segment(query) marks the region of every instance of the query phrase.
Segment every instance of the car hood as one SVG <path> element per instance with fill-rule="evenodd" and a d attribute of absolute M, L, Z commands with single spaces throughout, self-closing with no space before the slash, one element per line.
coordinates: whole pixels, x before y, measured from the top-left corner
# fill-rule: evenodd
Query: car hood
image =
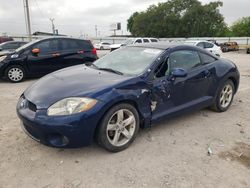
<path fill-rule="evenodd" d="M 130 77 L 119 75 L 105 71 L 101 71 L 82 65 L 78 66 L 75 66 L 52 73 L 42 78 L 35 83 L 27 89 L 24 93 L 25 98 L 26 98 L 37 106 L 38 109 L 42 109 L 47 108 L 56 102 L 62 99 L 69 97 L 84 97 L 82 96 L 90 97 L 95 94 L 105 89 L 111 88 L 116 84 L 129 79 Z"/>

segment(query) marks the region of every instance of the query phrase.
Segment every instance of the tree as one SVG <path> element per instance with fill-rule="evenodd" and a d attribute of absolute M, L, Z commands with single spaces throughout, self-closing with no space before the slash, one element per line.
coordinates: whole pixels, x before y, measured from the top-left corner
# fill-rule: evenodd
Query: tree
<path fill-rule="evenodd" d="M 169 1 L 155 5 L 151 5 L 146 11 L 142 12 L 137 12 L 132 15 L 128 20 L 128 30 L 135 36 L 162 37 L 194 37 L 217 36 L 221 36 L 225 34 L 227 27 L 224 21 L 224 17 L 219 13 L 219 9 L 222 5 L 222 2 L 219 1 L 210 3 L 203 6 L 200 1 L 196 0 L 169 0 Z"/>
<path fill-rule="evenodd" d="M 240 19 L 233 24 L 231 28 L 232 32 L 234 36 L 243 37 L 250 36 L 250 17 L 244 17 Z"/>

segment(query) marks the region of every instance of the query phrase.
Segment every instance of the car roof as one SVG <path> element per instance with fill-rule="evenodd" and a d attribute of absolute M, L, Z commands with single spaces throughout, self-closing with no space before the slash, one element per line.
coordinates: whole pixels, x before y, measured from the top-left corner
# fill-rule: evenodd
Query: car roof
<path fill-rule="evenodd" d="M 180 42 L 164 42 L 160 41 L 162 42 L 152 43 L 143 43 L 130 45 L 127 47 L 137 47 L 152 48 L 164 50 L 171 49 L 176 48 L 174 49 L 187 50 L 192 50 L 199 51 L 203 53 L 207 54 L 216 58 L 217 60 L 218 58 L 218 57 L 208 51 L 196 46 L 184 44 Z"/>
<path fill-rule="evenodd" d="M 26 43 L 28 42 L 20 41 L 7 41 L 0 44 L 3 45 L 13 43 Z"/>
<path fill-rule="evenodd" d="M 51 39 L 68 39 L 77 40 L 90 41 L 90 40 L 83 39 L 71 37 L 70 37 L 56 36 L 51 36 L 53 37 L 48 37 L 41 39 L 40 39 L 36 41 L 41 41 Z"/>
<path fill-rule="evenodd" d="M 184 45 L 183 43 L 169 42 L 159 42 L 155 43 L 143 43 L 131 45 L 128 46 L 135 47 L 142 47 L 153 48 L 167 50 L 165 49 L 173 48 L 179 46 L 185 46 L 190 47 L 190 45 Z"/>

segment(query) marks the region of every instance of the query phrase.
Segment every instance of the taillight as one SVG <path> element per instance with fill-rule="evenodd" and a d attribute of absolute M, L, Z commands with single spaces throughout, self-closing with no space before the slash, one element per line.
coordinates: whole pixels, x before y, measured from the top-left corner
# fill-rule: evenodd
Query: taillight
<path fill-rule="evenodd" d="M 91 51 L 92 54 L 97 55 L 97 51 L 96 48 L 93 48 Z"/>

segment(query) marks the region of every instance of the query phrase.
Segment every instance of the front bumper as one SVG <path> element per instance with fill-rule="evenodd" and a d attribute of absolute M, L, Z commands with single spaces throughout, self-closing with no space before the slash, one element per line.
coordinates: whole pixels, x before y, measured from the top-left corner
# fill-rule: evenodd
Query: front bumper
<path fill-rule="evenodd" d="M 53 117 L 47 116 L 47 109 L 36 109 L 32 103 L 25 98 L 21 97 L 17 105 L 17 114 L 21 121 L 21 126 L 26 134 L 35 140 L 45 145 L 54 147 L 65 148 L 73 148 L 85 146 L 90 145 L 93 139 L 96 127 L 100 117 L 95 112 L 82 113 L 69 116 L 61 116 Z"/>
<path fill-rule="evenodd" d="M 4 68 L 5 66 L 3 62 L 0 62 L 0 78 L 4 76 Z"/>

